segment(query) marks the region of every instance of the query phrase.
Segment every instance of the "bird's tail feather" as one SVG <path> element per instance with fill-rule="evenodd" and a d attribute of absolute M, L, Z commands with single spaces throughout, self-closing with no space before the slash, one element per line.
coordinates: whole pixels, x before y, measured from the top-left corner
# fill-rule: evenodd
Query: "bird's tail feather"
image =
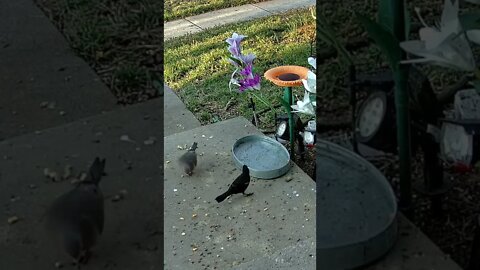
<path fill-rule="evenodd" d="M 215 200 L 219 203 L 225 200 L 230 194 L 229 195 L 228 191 L 222 194 L 217 197 L 216 198 Z"/>
<path fill-rule="evenodd" d="M 98 157 L 97 156 L 90 168 L 90 170 L 89 172 L 91 180 L 96 184 L 97 184 L 100 182 L 101 178 L 104 174 L 105 162 L 107 161 L 104 159 L 102 160 Z"/>

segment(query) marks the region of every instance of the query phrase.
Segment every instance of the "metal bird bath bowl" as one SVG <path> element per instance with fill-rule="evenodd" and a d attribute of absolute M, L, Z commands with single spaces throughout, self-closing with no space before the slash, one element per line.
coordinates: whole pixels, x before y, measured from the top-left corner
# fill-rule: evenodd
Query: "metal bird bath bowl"
<path fill-rule="evenodd" d="M 250 175 L 257 178 L 266 179 L 271 179 L 279 177 L 288 172 L 291 167 L 289 151 L 280 143 L 275 140 L 265 136 L 257 135 L 250 135 L 241 138 L 235 142 L 232 148 L 232 154 L 234 162 L 237 168 L 241 169 L 244 164 L 248 166 L 250 171 Z"/>
<path fill-rule="evenodd" d="M 395 196 L 389 184 L 385 178 L 374 166 L 358 155 L 338 145 L 320 140 L 317 145 L 317 250 L 320 264 L 319 269 L 339 270 L 352 269 L 371 263 L 386 254 L 393 245 L 397 236 L 397 206 Z"/>

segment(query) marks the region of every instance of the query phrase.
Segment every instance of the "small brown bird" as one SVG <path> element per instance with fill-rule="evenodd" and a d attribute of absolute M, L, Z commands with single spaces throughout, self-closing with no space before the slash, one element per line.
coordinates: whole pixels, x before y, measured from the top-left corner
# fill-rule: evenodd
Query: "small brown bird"
<path fill-rule="evenodd" d="M 193 175 L 193 171 L 197 164 L 197 155 L 195 151 L 197 148 L 197 144 L 195 141 L 188 151 L 179 158 L 179 162 L 183 166 L 185 173 L 189 176 Z"/>

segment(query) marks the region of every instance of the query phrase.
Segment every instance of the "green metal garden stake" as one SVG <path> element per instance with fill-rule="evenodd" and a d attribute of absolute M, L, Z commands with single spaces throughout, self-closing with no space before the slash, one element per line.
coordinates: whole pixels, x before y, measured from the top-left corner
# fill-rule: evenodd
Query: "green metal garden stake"
<path fill-rule="evenodd" d="M 397 118 L 397 139 L 399 151 L 400 167 L 400 195 L 399 206 L 410 219 L 413 215 L 412 198 L 411 170 L 410 155 L 411 155 L 409 110 L 408 108 L 409 100 L 407 87 L 408 73 L 408 66 L 398 63 L 398 67 L 394 68 L 395 90 L 395 102 Z M 406 40 L 405 25 L 404 0 L 389 0 L 393 10 L 393 33 L 399 42 Z M 405 59 L 405 53 L 403 50 L 401 59 Z"/>
<path fill-rule="evenodd" d="M 292 104 L 293 106 L 293 100 L 292 87 L 285 87 L 284 90 L 284 99 L 289 105 L 288 109 L 287 107 L 287 112 L 289 120 L 289 127 L 290 141 L 290 145 L 291 159 L 293 159 L 295 154 L 294 147 L 295 131 L 293 115 L 291 107 Z"/>

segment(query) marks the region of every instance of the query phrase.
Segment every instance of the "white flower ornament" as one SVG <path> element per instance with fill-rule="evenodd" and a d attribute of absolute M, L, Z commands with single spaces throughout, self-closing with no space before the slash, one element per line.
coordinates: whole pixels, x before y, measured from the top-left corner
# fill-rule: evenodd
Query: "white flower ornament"
<path fill-rule="evenodd" d="M 419 7 L 415 9 L 421 22 L 425 26 L 419 30 L 420 40 L 405 41 L 400 43 L 401 48 L 410 53 L 424 58 L 413 59 L 402 61 L 402 63 L 430 63 L 442 66 L 468 71 L 473 71 L 476 67 L 472 51 L 470 45 L 460 24 L 458 17 L 458 10 L 459 0 L 455 0 L 454 4 L 449 0 L 445 0 L 444 8 L 442 13 L 440 25 L 429 27 L 420 15 Z"/>

